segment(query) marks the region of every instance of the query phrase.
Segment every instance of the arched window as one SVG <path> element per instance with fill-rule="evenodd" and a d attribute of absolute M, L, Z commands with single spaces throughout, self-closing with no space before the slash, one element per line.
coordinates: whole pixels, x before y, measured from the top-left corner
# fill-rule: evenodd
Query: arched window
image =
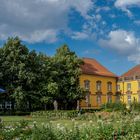
<path fill-rule="evenodd" d="M 108 91 L 112 91 L 112 82 L 108 82 L 107 85 L 107 89 Z"/>
<path fill-rule="evenodd" d="M 101 91 L 101 81 L 97 81 L 96 84 L 96 89 L 97 91 Z"/>
<path fill-rule="evenodd" d="M 86 90 L 90 90 L 90 81 L 89 80 L 85 80 L 84 82 L 84 86 Z"/>

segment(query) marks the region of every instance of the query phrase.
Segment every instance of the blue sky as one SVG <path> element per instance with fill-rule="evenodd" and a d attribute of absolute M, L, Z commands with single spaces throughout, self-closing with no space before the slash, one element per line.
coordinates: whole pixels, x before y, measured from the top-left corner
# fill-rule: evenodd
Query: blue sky
<path fill-rule="evenodd" d="M 0 42 L 1 46 L 8 37 L 19 36 L 20 38 L 31 50 L 34 49 L 38 52 L 42 52 L 50 56 L 54 54 L 56 49 L 64 44 L 67 44 L 71 50 L 75 51 L 79 57 L 88 57 L 96 59 L 113 72 L 119 75 L 125 72 L 130 68 L 140 63 L 140 0 L 12 0 L 0 0 Z"/>

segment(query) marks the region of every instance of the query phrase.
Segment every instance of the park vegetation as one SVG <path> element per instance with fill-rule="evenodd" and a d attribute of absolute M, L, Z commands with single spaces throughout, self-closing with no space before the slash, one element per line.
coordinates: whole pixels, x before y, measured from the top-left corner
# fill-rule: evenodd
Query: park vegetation
<path fill-rule="evenodd" d="M 79 76 L 81 73 L 80 67 L 83 63 L 81 59 L 73 52 L 69 49 L 67 45 L 64 45 L 56 50 L 55 56 L 48 56 L 45 54 L 36 52 L 35 50 L 29 50 L 18 37 L 14 38 L 9 38 L 5 44 L 0 48 L 0 79 L 1 87 L 6 90 L 6 100 L 12 101 L 12 108 L 15 108 L 17 110 L 27 111 L 31 111 L 45 109 L 53 109 L 54 104 L 56 109 L 76 109 L 76 102 L 84 97 L 83 91 L 80 87 L 79 82 Z"/>

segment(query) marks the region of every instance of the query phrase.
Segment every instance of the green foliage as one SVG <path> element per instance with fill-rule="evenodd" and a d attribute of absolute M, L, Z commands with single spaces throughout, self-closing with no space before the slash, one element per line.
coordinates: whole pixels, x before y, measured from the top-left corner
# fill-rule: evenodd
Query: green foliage
<path fill-rule="evenodd" d="M 71 120 L 72 127 L 68 127 L 64 124 L 59 124 L 61 123 L 54 124 L 51 122 L 44 123 L 40 125 L 37 124 L 37 122 L 32 122 L 34 123 L 30 124 L 26 121 L 23 120 L 19 122 L 12 125 L 6 125 L 2 122 L 0 129 L 0 139 L 5 140 L 15 139 L 19 139 L 46 140 L 97 140 L 139 140 L 140 138 L 140 133 L 139 135 L 140 129 L 140 119 L 139 114 L 133 113 L 125 115 L 122 115 L 120 112 L 112 113 L 107 112 L 108 118 L 105 119 L 105 115 L 104 113 L 106 112 L 98 112 L 93 115 L 97 116 L 102 114 L 102 117 L 97 117 L 88 121 L 80 121 L 80 123 L 77 123 L 76 120 Z M 92 114 L 88 114 L 89 116 Z"/>
<path fill-rule="evenodd" d="M 73 110 L 68 111 L 64 110 L 66 111 L 62 110 L 58 110 L 60 111 L 40 111 L 32 112 L 31 115 L 33 118 L 44 117 L 42 118 L 53 119 L 68 119 L 77 117 L 79 113 L 79 111 Z"/>
<path fill-rule="evenodd" d="M 136 102 L 132 102 L 134 103 L 131 103 L 130 108 L 130 110 L 134 111 L 138 111 L 139 113 L 140 109 L 140 103 Z"/>
<path fill-rule="evenodd" d="M 111 103 L 103 104 L 101 107 L 102 110 L 111 111 L 109 112 L 116 111 L 122 111 L 126 110 L 126 105 L 124 103 L 118 102 L 116 103 Z"/>
<path fill-rule="evenodd" d="M 55 68 L 55 72 L 54 77 L 52 75 L 52 80 L 54 84 L 55 82 L 57 89 L 56 96 L 54 97 L 57 101 L 60 107 L 58 108 L 65 109 L 71 109 L 67 107 L 72 107 L 72 103 L 74 105 L 76 105 L 76 101 L 83 98 L 83 92 L 81 88 L 80 87 L 79 81 L 79 77 L 81 73 L 81 71 L 80 67 L 82 63 L 83 63 L 81 59 L 79 59 L 75 53 L 71 51 L 70 50 L 67 45 L 63 45 L 65 46 L 60 47 L 57 51 L 54 57 L 52 58 L 54 63 Z M 54 74 L 54 71 L 53 72 Z"/>
<path fill-rule="evenodd" d="M 53 102 L 57 100 L 60 109 L 71 109 L 76 107 L 76 101 L 84 97 L 83 92 L 79 84 L 79 76 L 81 73 L 80 65 L 82 64 L 81 58 L 80 60 L 75 53 L 70 51 L 70 49 L 65 45 L 59 48 L 56 53 L 53 57 L 48 57 L 41 53 L 37 53 L 33 50 L 34 51 L 29 51 L 25 44 L 24 46 L 18 37 L 15 38 L 9 38 L 7 42 L 3 46 L 0 50 L 0 82 L 2 87 L 7 91 L 9 100 L 15 101 L 16 109 L 24 111 L 31 110 L 37 110 L 45 108 L 52 106 Z"/>

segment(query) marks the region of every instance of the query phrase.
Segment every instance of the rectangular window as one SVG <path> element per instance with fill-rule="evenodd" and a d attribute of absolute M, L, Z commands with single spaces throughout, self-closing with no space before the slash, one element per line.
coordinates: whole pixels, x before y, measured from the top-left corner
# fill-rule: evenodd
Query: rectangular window
<path fill-rule="evenodd" d="M 88 92 L 87 91 L 86 95 L 85 99 L 86 98 L 85 102 L 88 108 L 89 107 L 91 106 L 90 101 L 90 93 Z"/>
<path fill-rule="evenodd" d="M 97 91 L 101 91 L 101 81 L 97 81 L 96 84 L 96 89 Z"/>
<path fill-rule="evenodd" d="M 138 82 L 138 90 L 140 90 L 140 82 Z"/>
<path fill-rule="evenodd" d="M 116 102 L 120 102 L 120 95 L 117 95 L 116 98 Z"/>
<path fill-rule="evenodd" d="M 101 95 L 97 95 L 97 104 L 100 105 L 101 105 Z"/>
<path fill-rule="evenodd" d="M 84 83 L 85 88 L 86 90 L 90 90 L 90 81 L 89 80 L 85 80 Z"/>
<path fill-rule="evenodd" d="M 127 90 L 130 91 L 131 89 L 131 83 L 127 83 Z"/>
<path fill-rule="evenodd" d="M 109 82 L 108 81 L 107 86 L 108 91 L 112 91 L 112 84 L 113 83 Z"/>
<path fill-rule="evenodd" d="M 112 103 L 112 95 L 107 95 L 107 101 L 108 103 Z"/>
<path fill-rule="evenodd" d="M 7 109 L 11 109 L 12 104 L 10 103 L 12 102 L 5 102 L 5 108 Z"/>
<path fill-rule="evenodd" d="M 117 91 L 120 91 L 120 85 L 117 85 Z"/>
<path fill-rule="evenodd" d="M 131 95 L 129 95 L 127 96 L 128 102 L 128 104 L 131 104 Z"/>
<path fill-rule="evenodd" d="M 0 104 L 0 109 L 3 109 L 3 104 Z"/>

